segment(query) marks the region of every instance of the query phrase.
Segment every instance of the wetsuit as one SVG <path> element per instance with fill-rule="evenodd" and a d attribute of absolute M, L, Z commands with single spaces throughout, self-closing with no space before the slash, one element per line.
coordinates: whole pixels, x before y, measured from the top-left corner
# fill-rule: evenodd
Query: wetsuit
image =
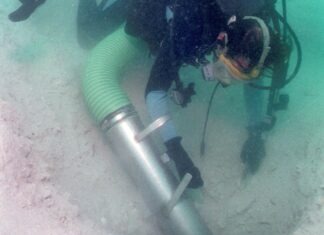
<path fill-rule="evenodd" d="M 180 67 L 185 63 L 194 65 L 209 52 L 219 33 L 226 28 L 226 25 L 228 16 L 222 12 L 219 6 L 215 0 L 203 0 L 199 1 L 193 0 L 179 0 L 175 1 L 165 0 L 153 2 L 150 0 L 134 0 L 126 24 L 126 31 L 130 34 L 144 39 L 148 44 L 153 54 L 156 54 L 156 59 L 152 68 L 146 90 L 146 99 L 149 111 L 153 119 L 163 115 L 167 114 L 166 100 L 168 91 L 174 81 L 178 79 Z M 176 136 L 175 129 L 170 121 L 162 130 L 162 138 L 166 141 Z M 170 23 L 166 17 L 166 7 L 171 9 L 174 14 Z M 154 17 L 149 17 L 154 14 L 160 18 Z"/>
<path fill-rule="evenodd" d="M 167 90 L 171 87 L 171 82 L 178 77 L 178 70 L 183 63 L 194 65 L 207 53 L 211 46 L 215 41 L 220 31 L 223 30 L 226 24 L 226 18 L 221 12 L 219 7 L 215 4 L 211 6 L 205 1 L 200 2 L 192 0 L 183 0 L 179 2 L 179 6 L 174 6 L 174 17 L 171 24 L 170 29 L 163 41 L 155 62 L 152 69 L 148 85 L 146 90 L 146 94 L 153 90 Z M 159 82 L 156 80 L 162 80 Z"/>
<path fill-rule="evenodd" d="M 226 30 L 227 21 L 234 11 L 244 10 L 241 15 L 249 13 L 255 14 L 263 8 L 265 0 L 249 1 L 251 2 L 234 0 L 228 2 L 221 0 L 203 0 L 199 1 L 191 0 L 164 0 L 160 1 L 142 0 L 133 0 L 130 13 L 126 23 L 126 32 L 134 36 L 141 38 L 148 43 L 152 53 L 157 55 L 151 71 L 145 94 L 148 105 L 148 109 L 154 119 L 159 117 L 168 113 L 165 100 L 167 96 L 166 93 L 172 85 L 172 82 L 178 79 L 180 67 L 184 64 L 196 65 L 208 53 L 215 42 L 219 32 Z M 248 112 L 248 126 L 256 126 L 262 121 L 262 92 L 245 85 L 245 99 Z M 176 134 L 174 128 L 167 125 L 162 131 L 163 139 L 166 141 Z M 165 14 L 167 6 L 173 10 L 173 20 L 168 24 Z M 234 5 L 241 1 L 241 5 Z M 251 5 L 250 9 L 247 5 Z"/>

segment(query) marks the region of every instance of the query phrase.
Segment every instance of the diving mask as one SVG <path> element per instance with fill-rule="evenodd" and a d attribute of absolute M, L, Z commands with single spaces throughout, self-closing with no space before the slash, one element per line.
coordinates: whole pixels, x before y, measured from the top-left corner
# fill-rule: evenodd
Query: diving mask
<path fill-rule="evenodd" d="M 256 65 L 252 68 L 248 68 L 249 59 L 239 55 L 233 58 L 227 55 L 227 37 L 226 33 L 222 33 L 222 37 L 226 39 L 225 42 L 225 46 L 216 50 L 216 61 L 203 66 L 203 73 L 206 80 L 213 80 L 217 79 L 224 85 L 229 85 L 235 83 L 235 81 L 240 82 L 250 82 L 260 76 L 263 65 L 266 58 L 269 52 L 270 36 L 269 31 L 263 20 L 257 17 L 252 16 L 248 16 L 243 18 L 244 19 L 255 20 L 258 24 L 262 33 L 263 42 L 262 51 L 261 55 Z"/>

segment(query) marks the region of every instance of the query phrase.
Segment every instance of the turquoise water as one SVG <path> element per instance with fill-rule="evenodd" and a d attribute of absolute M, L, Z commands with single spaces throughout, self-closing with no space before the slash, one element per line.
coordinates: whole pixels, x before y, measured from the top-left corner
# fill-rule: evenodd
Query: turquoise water
<path fill-rule="evenodd" d="M 240 85 L 218 90 L 211 110 L 206 139 L 206 155 L 200 158 L 199 148 L 207 105 L 213 87 L 201 79 L 200 71 L 185 67 L 182 73 L 187 82 L 196 81 L 197 94 L 188 108 L 182 109 L 170 103 L 173 116 L 179 132 L 183 137 L 183 144 L 201 170 L 206 186 L 198 191 L 188 191 L 188 195 L 192 200 L 206 223 L 215 234 L 230 235 L 284 235 L 293 234 L 301 226 L 308 207 L 316 197 L 323 197 L 323 166 L 324 106 L 323 102 L 324 74 L 323 65 L 324 49 L 321 44 L 324 40 L 324 34 L 322 30 L 324 3 L 316 1 L 295 1 L 287 1 L 289 23 L 297 35 L 302 47 L 303 55 L 301 67 L 297 77 L 281 91 L 291 97 L 287 110 L 276 113 L 277 122 L 274 128 L 265 135 L 266 156 L 258 172 L 254 176 L 244 177 L 244 167 L 240 161 L 239 155 L 246 136 L 246 118 L 242 89 Z M 127 174 L 122 169 L 96 126 L 92 121 L 84 104 L 81 89 L 81 81 L 89 52 L 80 48 L 76 39 L 76 30 L 77 1 L 48 1 L 27 21 L 14 24 L 7 21 L 6 15 L 19 4 L 7 0 L 0 3 L 1 28 L 0 40 L 5 48 L 1 56 L 1 68 L 0 99 L 9 103 L 23 114 L 25 121 L 25 133 L 33 142 L 34 154 L 40 155 L 49 166 L 52 177 L 52 182 L 59 191 L 70 195 L 69 200 L 79 208 L 81 217 L 91 220 L 100 235 L 103 230 L 109 234 L 163 234 L 155 229 L 154 215 L 147 208 L 136 185 L 132 184 Z M 145 58 L 134 62 L 126 71 L 123 85 L 144 121 L 148 123 L 143 97 L 145 82 L 148 76 L 152 60 Z M 295 63 L 296 51 L 294 47 L 291 62 Z M 321 235 L 324 230 L 319 232 L 308 235 Z M 322 205 L 318 205 L 323 214 Z"/>

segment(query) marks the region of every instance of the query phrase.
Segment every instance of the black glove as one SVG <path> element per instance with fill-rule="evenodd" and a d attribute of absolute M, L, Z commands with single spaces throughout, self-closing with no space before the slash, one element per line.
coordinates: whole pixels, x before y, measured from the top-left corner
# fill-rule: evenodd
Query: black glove
<path fill-rule="evenodd" d="M 186 173 L 192 174 L 192 178 L 188 186 L 188 187 L 193 188 L 195 188 L 202 187 L 204 183 L 201 177 L 200 170 L 196 167 L 195 167 L 192 161 L 185 150 L 183 148 L 181 144 L 181 137 L 176 137 L 164 143 L 166 144 L 167 149 L 167 153 L 169 156 L 174 162 L 179 175 L 181 179 L 183 178 Z"/>
<path fill-rule="evenodd" d="M 265 150 L 264 141 L 262 138 L 262 132 L 259 130 L 251 130 L 253 131 L 249 131 L 249 135 L 243 146 L 241 153 L 241 158 L 242 162 L 246 165 L 246 169 L 248 172 L 253 174 L 258 170 L 263 158 L 264 158 L 266 154 Z"/>
<path fill-rule="evenodd" d="M 182 82 L 178 82 L 177 85 L 175 89 L 173 89 L 171 95 L 174 102 L 182 107 L 186 107 L 188 103 L 192 102 L 191 101 L 191 97 L 196 94 L 194 90 L 194 83 L 189 83 L 187 87 L 183 87 L 183 86 Z"/>
<path fill-rule="evenodd" d="M 13 12 L 8 16 L 11 21 L 16 22 L 25 20 L 34 12 L 37 7 L 45 2 L 45 0 L 20 0 L 20 1 L 22 4 L 17 10 Z"/>

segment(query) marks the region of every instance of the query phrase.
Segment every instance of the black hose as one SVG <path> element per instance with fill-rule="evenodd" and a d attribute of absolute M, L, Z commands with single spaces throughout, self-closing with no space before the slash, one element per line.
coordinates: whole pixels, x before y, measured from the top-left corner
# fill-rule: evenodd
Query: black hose
<path fill-rule="evenodd" d="M 203 156 L 205 152 L 205 140 L 207 127 L 209 116 L 210 111 L 213 99 L 216 93 L 218 86 L 222 83 L 218 82 L 215 86 L 211 94 L 210 100 L 209 101 L 206 115 L 204 124 L 202 138 L 200 146 L 200 155 Z"/>
<path fill-rule="evenodd" d="M 286 19 L 283 22 L 283 39 L 285 43 L 287 39 L 287 27 L 288 29 L 287 22 L 287 15 L 286 0 L 282 0 L 282 5 L 283 15 L 283 19 Z"/>
<path fill-rule="evenodd" d="M 285 24 L 285 26 L 287 30 L 291 36 L 293 40 L 296 47 L 297 53 L 297 61 L 295 67 L 293 71 L 285 81 L 282 87 L 286 86 L 289 83 L 295 78 L 300 69 L 301 64 L 302 60 L 302 51 L 300 43 L 295 33 L 283 16 L 281 15 L 276 11 L 275 10 L 276 15 L 283 24 Z M 251 86 L 258 89 L 265 90 L 269 90 L 273 88 L 270 86 L 264 86 L 258 85 L 251 83 L 250 86 Z"/>
<path fill-rule="evenodd" d="M 288 23 L 286 23 L 287 29 L 289 32 L 295 43 L 296 48 L 297 52 L 297 60 L 296 65 L 292 73 L 288 78 L 284 84 L 284 86 L 286 85 L 293 80 L 299 71 L 302 60 L 302 51 L 300 43 L 297 36 L 293 30 Z M 276 13 L 277 17 L 281 20 L 280 21 L 284 22 L 285 20 L 277 11 Z"/>

